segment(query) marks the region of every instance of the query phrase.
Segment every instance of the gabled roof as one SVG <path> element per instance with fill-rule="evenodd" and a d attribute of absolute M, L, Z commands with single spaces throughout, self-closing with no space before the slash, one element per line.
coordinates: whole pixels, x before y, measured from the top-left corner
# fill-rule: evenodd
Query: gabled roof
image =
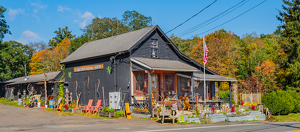
<path fill-rule="evenodd" d="M 159 59 L 141 58 L 131 58 L 130 60 L 133 62 L 145 67 L 149 69 L 157 70 L 174 71 L 188 71 L 192 72 L 194 71 L 198 71 L 198 69 L 194 67 L 180 61 L 176 60 L 169 60 Z"/>
<path fill-rule="evenodd" d="M 85 60 L 85 59 L 97 57 L 114 53 L 122 52 L 127 51 L 136 44 L 145 36 L 152 30 L 153 30 L 157 27 L 156 26 L 153 26 L 146 28 L 126 33 L 110 37 L 90 42 L 88 42 L 83 45 L 75 51 L 61 62 L 62 64 L 81 60 Z"/>
<path fill-rule="evenodd" d="M 173 48 L 177 55 L 183 59 L 196 65 L 203 69 L 205 68 L 200 64 L 186 56 L 182 53 L 179 50 L 172 42 L 163 32 L 159 27 L 160 26 L 155 25 L 150 27 L 130 32 L 119 35 L 114 36 L 86 43 L 79 48 L 61 62 L 63 64 L 75 62 L 89 59 L 107 55 L 114 54 L 120 52 L 129 52 L 135 48 L 146 38 L 155 30 L 159 32 L 161 37 L 163 37 L 165 41 L 169 44 L 171 48 Z M 217 75 L 219 75 L 218 74 L 206 68 L 206 72 L 207 71 L 212 74 Z"/>
<path fill-rule="evenodd" d="M 58 80 L 61 78 L 56 78 L 63 72 L 59 71 L 55 71 L 57 72 L 52 72 L 46 73 L 42 74 L 34 75 L 27 76 L 27 80 L 26 81 L 24 76 L 22 77 L 16 78 L 6 81 L 7 85 L 19 84 L 32 83 L 43 82 L 45 78 L 46 79 L 45 74 L 48 78 L 49 79 L 45 81 L 53 81 L 57 79 Z"/>

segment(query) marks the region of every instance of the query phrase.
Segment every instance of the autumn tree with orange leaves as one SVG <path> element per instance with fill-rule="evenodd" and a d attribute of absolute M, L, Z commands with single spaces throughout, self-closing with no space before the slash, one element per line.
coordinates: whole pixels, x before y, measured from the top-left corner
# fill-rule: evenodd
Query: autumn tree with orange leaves
<path fill-rule="evenodd" d="M 33 55 L 30 61 L 31 73 L 32 75 L 45 73 L 54 71 L 58 71 L 62 70 L 62 66 L 61 66 L 60 62 L 64 59 L 69 55 L 70 39 L 65 38 L 62 42 L 58 43 L 57 45 L 52 51 L 48 49 L 45 49 L 38 52 Z"/>
<path fill-rule="evenodd" d="M 222 29 L 210 34 L 209 34 L 205 36 L 205 41 L 207 46 L 209 50 L 208 61 L 206 65 L 207 68 L 215 72 L 220 75 L 225 76 L 236 78 L 235 72 L 237 71 L 237 68 L 235 64 L 236 53 L 234 49 L 234 44 L 236 41 L 236 35 L 234 35 L 234 33 L 230 31 L 228 32 L 223 29 Z M 198 62 L 199 64 L 203 64 L 203 38 L 199 39 L 198 40 L 198 44 L 197 46 L 193 48 L 191 58 Z M 225 84 L 221 86 L 223 90 L 228 90 L 229 86 Z"/>

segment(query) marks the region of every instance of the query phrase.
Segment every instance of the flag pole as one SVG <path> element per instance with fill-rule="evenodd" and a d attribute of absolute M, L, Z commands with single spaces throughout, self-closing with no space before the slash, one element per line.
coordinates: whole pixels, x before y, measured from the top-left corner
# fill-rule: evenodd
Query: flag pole
<path fill-rule="evenodd" d="M 204 104 L 206 104 L 206 89 L 205 85 L 206 87 L 205 83 L 206 85 L 205 78 L 205 56 L 204 58 L 205 54 L 205 47 L 204 46 L 205 42 L 205 38 L 203 36 L 203 57 L 204 71 Z"/>

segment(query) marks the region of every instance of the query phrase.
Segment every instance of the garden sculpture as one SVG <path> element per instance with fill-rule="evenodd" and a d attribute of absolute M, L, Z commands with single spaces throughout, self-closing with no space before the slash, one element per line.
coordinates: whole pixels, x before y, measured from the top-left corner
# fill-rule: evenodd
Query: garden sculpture
<path fill-rule="evenodd" d="M 172 104 L 172 109 L 171 107 L 172 113 L 172 122 L 174 125 L 175 119 L 175 118 L 179 117 L 179 111 L 178 113 L 177 103 L 173 103 L 175 104 Z"/>
<path fill-rule="evenodd" d="M 187 97 L 183 97 L 182 99 L 184 103 L 183 111 L 184 110 L 186 109 L 189 110 L 193 107 L 189 104 L 189 98 Z"/>

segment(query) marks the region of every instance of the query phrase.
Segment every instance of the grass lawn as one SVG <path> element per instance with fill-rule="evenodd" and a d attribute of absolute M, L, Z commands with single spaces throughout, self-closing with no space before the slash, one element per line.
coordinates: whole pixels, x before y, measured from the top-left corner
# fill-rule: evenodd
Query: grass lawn
<path fill-rule="evenodd" d="M 20 107 L 23 107 L 23 105 L 19 105 L 18 106 L 17 101 L 13 101 L 11 102 L 8 100 L 4 98 L 0 98 L 0 104 L 8 105 Z"/>
<path fill-rule="evenodd" d="M 288 115 L 281 115 L 273 116 L 273 119 L 274 117 L 276 121 L 283 122 L 299 122 L 300 120 L 300 113 L 292 113 Z"/>

